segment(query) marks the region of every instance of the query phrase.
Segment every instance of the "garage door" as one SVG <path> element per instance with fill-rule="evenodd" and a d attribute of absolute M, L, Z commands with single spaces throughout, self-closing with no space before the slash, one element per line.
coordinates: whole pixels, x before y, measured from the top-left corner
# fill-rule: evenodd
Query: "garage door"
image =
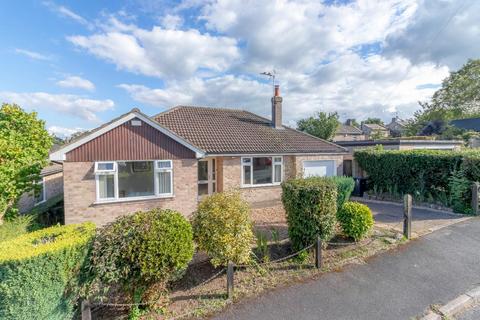
<path fill-rule="evenodd" d="M 336 174 L 335 165 L 335 161 L 333 160 L 315 160 L 313 161 L 304 161 L 303 164 L 303 174 L 304 178 L 314 176 L 335 176 Z"/>

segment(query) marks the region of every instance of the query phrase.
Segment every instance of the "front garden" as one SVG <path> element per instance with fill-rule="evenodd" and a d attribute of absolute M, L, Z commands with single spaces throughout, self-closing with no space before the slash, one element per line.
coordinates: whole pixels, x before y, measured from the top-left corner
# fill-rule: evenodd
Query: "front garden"
<path fill-rule="evenodd" d="M 189 318 L 205 316 L 217 312 L 233 301 L 254 296 L 269 289 L 338 269 L 347 263 L 360 262 L 367 257 L 401 243 L 402 239 L 393 231 L 373 227 L 373 218 L 369 208 L 361 204 L 347 201 L 354 185 L 351 178 L 311 178 L 292 180 L 282 183 L 284 213 L 278 220 L 284 219 L 278 225 L 267 228 L 252 221 L 251 209 L 238 193 L 218 193 L 204 199 L 190 221 L 178 212 L 167 210 L 151 210 L 122 217 L 94 232 L 91 224 L 52 227 L 1 242 L 0 269 L 0 302 L 0 318 L 18 319 L 38 308 L 39 318 L 64 319 L 80 315 L 79 303 L 84 300 L 83 307 L 90 310 L 97 319 L 109 319 L 128 314 L 130 318 Z M 227 299 L 225 267 L 230 261 L 235 264 L 233 299 Z M 312 247 L 318 237 L 322 242 L 322 267 L 315 269 L 315 257 Z M 19 255 L 14 248 L 20 246 L 25 247 L 26 255 Z M 34 290 L 26 290 L 25 283 Z"/>

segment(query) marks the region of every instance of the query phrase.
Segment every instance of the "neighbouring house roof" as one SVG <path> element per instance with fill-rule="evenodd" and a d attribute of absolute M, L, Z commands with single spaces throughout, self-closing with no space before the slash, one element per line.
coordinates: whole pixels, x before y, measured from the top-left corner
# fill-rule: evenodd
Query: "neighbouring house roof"
<path fill-rule="evenodd" d="M 344 124 L 340 124 L 336 132 L 336 134 L 341 135 L 362 135 L 363 133 L 360 129 L 354 126 Z"/>
<path fill-rule="evenodd" d="M 369 124 L 364 123 L 363 126 L 368 128 L 372 130 L 386 130 L 388 129 L 383 126 L 378 124 L 371 123 Z"/>
<path fill-rule="evenodd" d="M 59 163 L 53 162 L 50 163 L 50 164 L 42 169 L 40 173 L 40 176 L 43 177 L 55 174 L 63 171 L 63 165 Z"/>
<path fill-rule="evenodd" d="M 189 106 L 179 106 L 152 117 L 159 123 L 181 137 L 202 149 L 208 154 L 262 154 L 271 153 L 275 154 L 296 153 L 345 153 L 345 149 L 335 144 L 285 126 L 280 129 L 273 128 L 270 120 L 244 110 L 220 108 Z"/>
<path fill-rule="evenodd" d="M 464 141 L 452 140 L 432 140 L 428 139 L 422 140 L 398 139 L 383 139 L 381 140 L 359 140 L 345 141 L 341 141 L 335 142 L 339 145 L 346 147 L 367 147 L 379 145 L 401 145 L 424 146 L 462 146 Z"/>
<path fill-rule="evenodd" d="M 468 130 L 480 131 L 480 118 L 466 118 L 468 119 L 463 119 L 451 120 L 450 124 L 458 128 Z"/>

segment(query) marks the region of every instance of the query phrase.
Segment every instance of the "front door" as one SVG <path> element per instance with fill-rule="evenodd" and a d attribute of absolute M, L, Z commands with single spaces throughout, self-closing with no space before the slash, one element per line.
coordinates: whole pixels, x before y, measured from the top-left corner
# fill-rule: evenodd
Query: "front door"
<path fill-rule="evenodd" d="M 203 196 L 211 194 L 216 192 L 216 163 L 215 158 L 210 158 L 206 159 L 198 160 L 198 197 L 200 198 Z"/>

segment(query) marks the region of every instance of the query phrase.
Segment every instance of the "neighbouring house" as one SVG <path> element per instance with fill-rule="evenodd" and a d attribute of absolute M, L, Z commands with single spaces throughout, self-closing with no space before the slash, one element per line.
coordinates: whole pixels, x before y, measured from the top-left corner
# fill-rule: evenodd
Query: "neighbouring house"
<path fill-rule="evenodd" d="M 282 125 L 282 100 L 277 86 L 272 100 L 272 120 L 243 110 L 205 107 L 178 106 L 150 118 L 136 108 L 78 138 L 51 155 L 51 159 L 64 161 L 64 188 L 65 220 L 66 224 L 90 221 L 102 225 L 121 215 L 136 211 L 158 207 L 174 209 L 188 215 L 195 211 L 199 200 L 205 195 L 228 190 L 239 190 L 244 198 L 257 208 L 268 207 L 279 203 L 281 196 L 281 182 L 289 178 L 307 176 L 332 176 L 343 173 L 343 157 L 347 150 L 337 145 Z"/>
<path fill-rule="evenodd" d="M 377 124 L 369 123 L 371 124 L 363 123 L 361 126 L 362 131 L 365 135 L 367 139 L 369 139 L 375 137 L 385 138 L 389 137 L 389 129 L 381 125 Z"/>
<path fill-rule="evenodd" d="M 400 137 L 404 135 L 406 128 L 407 122 L 401 119 L 397 116 L 397 117 L 392 118 L 391 122 L 385 126 L 390 132 L 390 135 L 394 137 Z"/>
<path fill-rule="evenodd" d="M 61 162 L 52 161 L 49 165 L 42 169 L 40 174 L 41 180 L 37 183 L 41 186 L 39 191 L 34 192 L 34 191 L 23 194 L 18 203 L 19 213 L 25 213 L 31 211 L 34 207 L 44 203 L 53 198 L 59 196 L 63 193 L 63 167 Z"/>
<path fill-rule="evenodd" d="M 480 117 L 476 117 L 478 118 L 472 118 L 462 119 L 452 120 L 449 124 L 457 128 L 465 130 L 470 131 L 480 132 Z M 479 148 L 480 146 L 480 139 L 477 135 L 477 137 L 471 137 L 468 142 L 470 147 L 475 148 Z"/>
<path fill-rule="evenodd" d="M 381 146 L 387 150 L 416 150 L 420 149 L 443 150 L 458 150 L 462 148 L 464 142 L 455 140 L 434 140 L 430 139 L 418 140 L 413 140 L 397 138 L 397 139 L 372 140 L 356 141 L 339 141 L 337 144 L 347 149 L 349 154 L 344 156 L 343 171 L 343 175 L 361 178 L 365 176 L 365 175 L 354 159 L 354 152 L 357 150 L 364 149 L 370 147 Z"/>
<path fill-rule="evenodd" d="M 353 119 L 348 119 L 344 124 L 340 124 L 337 130 L 333 139 L 333 141 L 347 141 L 364 140 L 367 138 L 366 137 L 362 130 L 357 127 L 353 125 Z"/>

